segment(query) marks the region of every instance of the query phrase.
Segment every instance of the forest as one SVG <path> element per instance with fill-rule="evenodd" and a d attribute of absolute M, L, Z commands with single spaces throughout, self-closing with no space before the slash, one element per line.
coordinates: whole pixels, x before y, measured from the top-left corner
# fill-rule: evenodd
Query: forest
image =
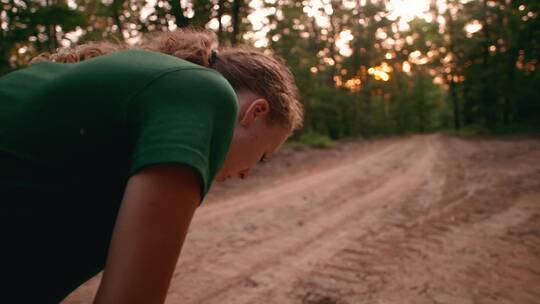
<path fill-rule="evenodd" d="M 302 1 L 280 0 L 63 0 L 0 0 L 0 75 L 25 67 L 32 58 L 38 54 L 91 41 L 105 40 L 135 45 L 146 32 L 174 30 L 179 27 L 204 27 L 215 31 L 222 45 L 247 44 L 284 57 L 295 76 L 306 111 L 304 128 L 295 135 L 296 139 L 317 145 L 338 139 L 446 131 L 481 134 L 498 133 L 534 132 L 540 130 L 540 76 L 539 69 L 540 43 L 539 2 L 535 0 L 342 0 L 306 0 Z"/>

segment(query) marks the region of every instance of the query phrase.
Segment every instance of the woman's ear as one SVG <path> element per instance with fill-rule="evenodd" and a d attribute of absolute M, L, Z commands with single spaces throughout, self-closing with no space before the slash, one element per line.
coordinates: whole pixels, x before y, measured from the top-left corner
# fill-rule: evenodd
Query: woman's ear
<path fill-rule="evenodd" d="M 248 126 L 249 125 L 258 119 L 265 117 L 269 112 L 269 104 L 267 100 L 263 98 L 260 98 L 253 101 L 247 108 L 244 112 L 240 120 L 240 124 L 244 126 Z"/>

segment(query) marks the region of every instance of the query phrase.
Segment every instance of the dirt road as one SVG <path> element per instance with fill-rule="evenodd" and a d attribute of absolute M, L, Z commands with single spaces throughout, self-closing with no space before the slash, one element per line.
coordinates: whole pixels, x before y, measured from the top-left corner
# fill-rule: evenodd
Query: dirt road
<path fill-rule="evenodd" d="M 434 135 L 349 144 L 328 151 L 295 152 L 287 151 L 276 158 L 274 165 L 266 164 L 256 170 L 251 181 L 227 183 L 212 190 L 204 206 L 197 211 L 168 295 L 167 303 L 302 303 L 306 304 L 409 303 L 540 303 L 540 140 L 524 139 L 500 140 L 466 140 Z M 72 294 L 64 303 L 89 303 L 97 284 L 94 279 Z"/>

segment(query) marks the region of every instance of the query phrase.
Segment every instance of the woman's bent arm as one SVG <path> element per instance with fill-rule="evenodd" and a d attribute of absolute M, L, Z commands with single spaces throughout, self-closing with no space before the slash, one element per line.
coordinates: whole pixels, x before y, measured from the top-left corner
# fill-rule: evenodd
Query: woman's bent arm
<path fill-rule="evenodd" d="M 201 180 L 195 170 L 187 166 L 167 164 L 150 167 L 141 171 L 129 179 L 115 225 L 103 278 L 95 299 L 95 304 L 113 303 L 117 304 L 130 303 L 163 303 L 190 223 L 194 213 L 201 200 Z"/>

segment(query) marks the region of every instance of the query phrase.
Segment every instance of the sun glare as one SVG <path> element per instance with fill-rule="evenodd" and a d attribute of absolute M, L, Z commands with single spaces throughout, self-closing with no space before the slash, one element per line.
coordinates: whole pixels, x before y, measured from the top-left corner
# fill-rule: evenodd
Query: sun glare
<path fill-rule="evenodd" d="M 471 35 L 481 30 L 482 29 L 482 25 L 478 20 L 474 20 L 466 24 L 464 29 L 468 37 L 469 37 L 473 36 Z"/>
<path fill-rule="evenodd" d="M 354 37 L 349 29 L 348 31 L 348 29 L 341 32 L 335 44 L 339 51 L 339 52 L 342 56 L 349 57 L 352 55 L 353 51 L 350 46 L 350 40 L 351 42 L 354 38 Z"/>
<path fill-rule="evenodd" d="M 382 62 L 381 65 L 369 68 L 368 70 L 368 74 L 374 76 L 372 77 L 376 80 L 380 80 L 385 82 L 389 80 L 390 78 L 390 74 L 393 70 L 393 68 L 385 62 Z"/>
<path fill-rule="evenodd" d="M 417 17 L 424 17 L 426 12 L 429 10 L 429 0 L 390 0 L 387 7 L 390 13 L 389 12 L 388 18 L 391 20 L 396 20 L 397 18 L 401 18 L 407 22 Z"/>
<path fill-rule="evenodd" d="M 399 18 L 398 24 L 399 30 L 403 31 L 409 29 L 408 23 L 415 18 L 421 18 L 426 19 L 429 23 L 433 17 L 428 13 L 430 6 L 430 0 L 390 0 L 387 6 L 389 13 L 390 14 L 386 17 L 390 20 L 398 20 Z"/>

